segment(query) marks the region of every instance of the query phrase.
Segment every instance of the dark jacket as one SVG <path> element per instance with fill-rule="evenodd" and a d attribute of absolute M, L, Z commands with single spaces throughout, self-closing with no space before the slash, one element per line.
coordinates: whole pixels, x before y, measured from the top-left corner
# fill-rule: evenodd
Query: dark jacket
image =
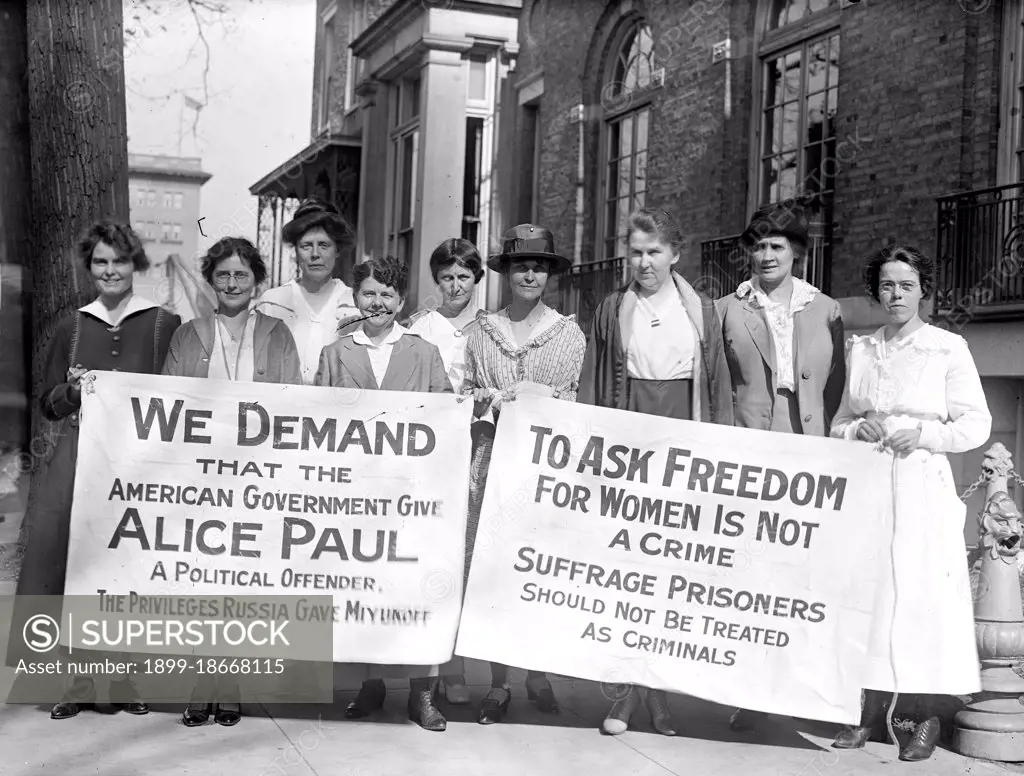
<path fill-rule="evenodd" d="M 594 316 L 581 372 L 577 402 L 626 410 L 628 397 L 627 387 L 626 348 L 632 333 L 632 318 L 637 299 L 632 283 L 609 295 L 599 306 Z M 694 359 L 694 381 L 692 419 L 701 421 L 733 425 L 732 402 L 728 369 L 721 338 L 721 326 L 712 299 L 697 292 L 677 273 L 672 276 L 694 329 L 694 336 L 700 344 L 700 357 Z"/>
<path fill-rule="evenodd" d="M 284 321 L 256 311 L 254 329 L 254 373 L 251 379 L 255 382 L 302 385 L 299 354 L 292 335 Z M 208 377 L 215 335 L 215 321 L 212 315 L 187 322 L 174 333 L 163 369 L 163 375 L 203 378 Z"/>
<path fill-rule="evenodd" d="M 832 420 L 840 404 L 846 377 L 843 322 L 838 302 L 819 292 L 805 307 L 794 314 L 794 337 L 793 350 L 795 389 L 804 435 L 828 436 Z M 775 348 L 764 312 L 756 306 L 750 293 L 740 298 L 735 293 L 717 302 L 722 319 L 724 345 L 730 371 L 734 403 L 735 426 L 770 431 L 776 394 L 776 375 Z"/>

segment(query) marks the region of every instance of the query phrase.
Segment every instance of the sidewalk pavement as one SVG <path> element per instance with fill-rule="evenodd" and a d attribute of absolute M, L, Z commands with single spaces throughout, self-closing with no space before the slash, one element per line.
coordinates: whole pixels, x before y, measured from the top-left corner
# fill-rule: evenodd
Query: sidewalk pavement
<path fill-rule="evenodd" d="M 463 708 L 440 704 L 449 721 L 447 733 L 428 733 L 406 719 L 407 686 L 391 680 L 385 709 L 370 721 L 345 721 L 343 708 L 354 696 L 354 689 L 337 691 L 334 705 L 243 707 L 244 717 L 237 727 L 185 728 L 180 721 L 181 707 L 160 706 L 144 717 L 86 711 L 71 720 L 51 721 L 46 706 L 0 706 L 0 772 L 6 776 L 41 776 L 58 773 L 104 776 L 156 776 L 161 774 L 274 776 L 423 776 L 480 773 L 497 776 L 530 774 L 672 776 L 753 774 L 769 776 L 854 776 L 885 773 L 937 776 L 1004 776 L 1024 769 L 968 759 L 941 749 L 927 763 L 898 763 L 896 747 L 870 743 L 864 750 L 840 752 L 829 747 L 837 726 L 775 716 L 764 718 L 753 734 L 733 734 L 728 728 L 729 708 L 683 696 L 671 696 L 671 705 L 681 732 L 673 739 L 652 733 L 646 711 L 638 710 L 632 728 L 619 738 L 600 735 L 598 728 L 609 705 L 596 683 L 552 678 L 562 711 L 557 717 L 540 714 L 525 698 L 523 671 L 514 671 L 513 703 L 504 723 L 484 727 L 475 723 L 474 711 L 487 690 L 487 665 L 469 660 L 473 705 Z M 101 702 L 107 688 L 98 685 Z"/>

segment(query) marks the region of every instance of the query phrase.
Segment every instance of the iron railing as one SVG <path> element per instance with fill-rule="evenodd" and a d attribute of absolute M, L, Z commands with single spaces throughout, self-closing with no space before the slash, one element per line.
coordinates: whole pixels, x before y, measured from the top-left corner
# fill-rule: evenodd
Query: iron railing
<path fill-rule="evenodd" d="M 960 326 L 974 318 L 1024 318 L 1024 188 L 1024 184 L 1012 184 L 945 196 L 937 199 L 938 214 L 936 254 L 936 290 L 933 312 L 934 318 L 948 320 Z"/>
<path fill-rule="evenodd" d="M 748 254 L 740 242 L 740 235 L 734 235 L 701 242 L 701 277 L 697 285 L 698 289 L 715 300 L 735 291 L 739 284 L 749 278 L 749 267 Z"/>
<path fill-rule="evenodd" d="M 609 294 L 623 285 L 626 279 L 627 262 L 623 256 L 609 259 L 575 265 L 566 273 L 559 278 L 557 301 L 559 311 L 563 314 L 576 314 L 578 323 L 585 333 L 589 331 L 590 324 L 597 307 Z"/>

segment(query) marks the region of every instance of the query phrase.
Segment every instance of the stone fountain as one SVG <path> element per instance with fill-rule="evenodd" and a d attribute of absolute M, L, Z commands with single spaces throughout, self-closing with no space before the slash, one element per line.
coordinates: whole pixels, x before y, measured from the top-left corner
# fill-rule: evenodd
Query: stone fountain
<path fill-rule="evenodd" d="M 987 451 L 982 468 L 987 486 L 985 507 L 979 516 L 979 544 L 983 553 L 974 588 L 976 638 L 981 666 L 982 691 L 955 717 L 954 749 L 962 755 L 1003 762 L 1024 762 L 1024 680 L 1018 672 L 1024 656 L 1024 618 L 1017 562 L 1024 536 L 1020 512 L 1007 491 L 1007 480 L 1012 468 L 1012 459 L 1003 444 L 996 443 Z"/>

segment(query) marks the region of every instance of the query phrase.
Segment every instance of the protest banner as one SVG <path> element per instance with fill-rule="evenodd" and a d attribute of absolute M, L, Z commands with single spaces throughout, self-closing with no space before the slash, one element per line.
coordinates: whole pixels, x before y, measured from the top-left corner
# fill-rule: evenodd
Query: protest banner
<path fill-rule="evenodd" d="M 102 372 L 95 372 L 83 392 L 80 436 L 65 594 L 186 595 L 333 596 L 333 607 L 309 606 L 285 613 L 288 618 L 334 620 L 334 661 L 343 662 L 432 664 L 450 658 L 460 615 L 462 580 L 458 574 L 442 597 L 428 583 L 433 571 L 464 555 L 472 403 L 449 394 L 349 390 Z"/>
<path fill-rule="evenodd" d="M 455 654 L 617 685 L 632 684 L 684 693 L 747 709 L 846 723 L 859 719 L 860 686 L 876 590 L 892 536 L 891 457 L 865 444 L 696 423 L 531 397 L 504 405 L 498 425 Z"/>

